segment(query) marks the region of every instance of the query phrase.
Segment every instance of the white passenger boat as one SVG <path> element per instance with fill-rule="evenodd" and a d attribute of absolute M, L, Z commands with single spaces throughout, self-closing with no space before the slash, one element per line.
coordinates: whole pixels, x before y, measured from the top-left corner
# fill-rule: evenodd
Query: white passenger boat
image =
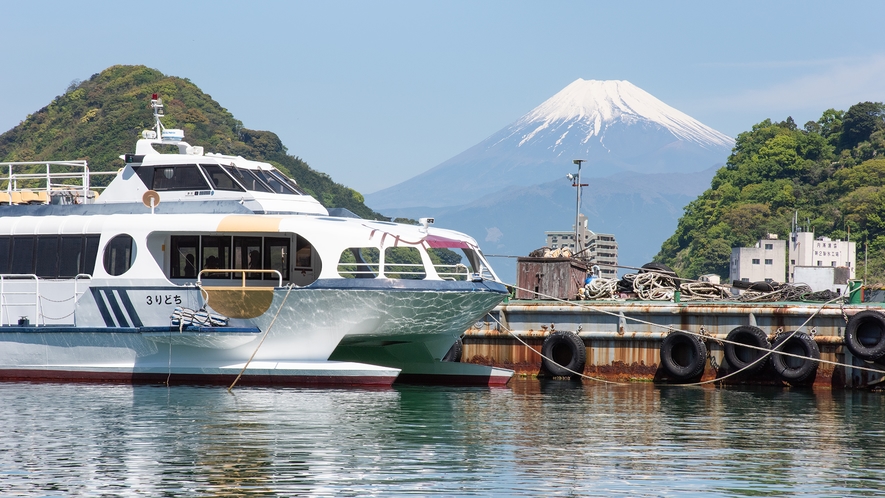
<path fill-rule="evenodd" d="M 86 162 L 4 163 L 6 188 L 0 199 L 0 380 L 99 381 L 186 383 L 232 383 L 271 385 L 299 384 L 388 385 L 398 378 L 495 385 L 507 383 L 511 370 L 440 360 L 464 331 L 503 299 L 507 292 L 482 255 L 475 240 L 463 234 L 431 227 L 429 218 L 417 226 L 366 220 L 341 212 L 331 212 L 270 164 L 208 152 L 184 142 L 183 131 L 162 127 L 162 101 L 154 96 L 155 129 L 143 132 L 134 153 L 123 156 L 125 164 L 104 189 L 95 188 Z"/>

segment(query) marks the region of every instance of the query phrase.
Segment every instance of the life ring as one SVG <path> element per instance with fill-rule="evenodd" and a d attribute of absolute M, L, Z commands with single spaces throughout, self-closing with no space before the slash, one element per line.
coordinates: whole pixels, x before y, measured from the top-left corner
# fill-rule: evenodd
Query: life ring
<path fill-rule="evenodd" d="M 705 368 L 707 352 L 706 346 L 699 336 L 679 332 L 672 332 L 662 342 L 660 352 L 661 361 L 662 365 L 671 378 L 678 380 L 685 380 L 697 378 L 701 376 Z"/>
<path fill-rule="evenodd" d="M 586 347 L 582 339 L 575 332 L 565 331 L 554 331 L 546 337 L 542 345 L 541 352 L 543 356 L 542 361 L 542 367 L 554 377 L 575 377 L 575 372 L 582 374 L 586 364 Z"/>
<path fill-rule="evenodd" d="M 885 314 L 874 310 L 865 310 L 856 314 L 849 319 L 845 332 L 845 345 L 853 355 L 867 361 L 875 361 L 885 356 Z"/>
<path fill-rule="evenodd" d="M 446 362 L 460 362 L 461 360 L 463 349 L 463 343 L 462 338 L 458 337 L 455 342 L 444 356 L 441 361 Z"/>
<path fill-rule="evenodd" d="M 771 348 L 775 351 L 772 355 L 772 365 L 779 378 L 793 385 L 805 385 L 809 380 L 813 380 L 819 365 L 820 351 L 814 339 L 804 332 L 798 332 L 794 334 L 787 332 L 777 338 Z M 806 357 L 802 358 L 777 354 L 778 351 Z"/>
<path fill-rule="evenodd" d="M 735 328 L 728 333 L 724 347 L 724 355 L 729 365 L 735 370 L 740 370 L 749 375 L 757 372 L 763 368 L 768 361 L 768 358 L 757 362 L 771 347 L 766 334 L 760 328 L 753 326 L 740 326 Z"/>

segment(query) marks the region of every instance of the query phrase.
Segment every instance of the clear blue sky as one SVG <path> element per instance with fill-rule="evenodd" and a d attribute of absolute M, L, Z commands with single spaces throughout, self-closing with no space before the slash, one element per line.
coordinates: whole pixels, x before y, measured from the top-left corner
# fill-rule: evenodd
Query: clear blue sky
<path fill-rule="evenodd" d="M 84 79 L 114 64 L 143 64 L 169 75 L 189 78 L 250 128 L 276 132 L 291 152 L 340 182 L 366 194 L 402 181 L 445 161 L 507 125 L 576 79 L 626 79 L 672 106 L 733 137 L 767 117 L 780 120 L 791 114 L 800 126 L 828 108 L 846 109 L 859 101 L 885 101 L 885 38 L 881 29 L 885 2 L 764 1 L 596 2 L 447 1 L 299 2 L 292 1 L 52 2 L 31 0 L 0 3 L 3 47 L 0 51 L 0 131 L 6 131 L 65 91 L 71 80 Z"/>

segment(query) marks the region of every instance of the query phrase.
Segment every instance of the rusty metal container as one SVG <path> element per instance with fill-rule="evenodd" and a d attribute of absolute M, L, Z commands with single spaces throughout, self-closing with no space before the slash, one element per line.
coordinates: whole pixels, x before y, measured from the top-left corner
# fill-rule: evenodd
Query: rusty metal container
<path fill-rule="evenodd" d="M 568 258 L 519 257 L 517 261 L 517 282 L 516 299 L 572 299 L 576 297 L 579 289 L 583 286 L 588 269 L 587 265 L 580 261 Z"/>

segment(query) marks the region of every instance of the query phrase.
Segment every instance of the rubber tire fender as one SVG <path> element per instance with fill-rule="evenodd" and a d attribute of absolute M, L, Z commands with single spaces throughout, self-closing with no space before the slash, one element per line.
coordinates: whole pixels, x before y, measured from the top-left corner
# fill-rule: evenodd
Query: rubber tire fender
<path fill-rule="evenodd" d="M 777 339 L 771 347 L 775 350 L 804 356 L 811 359 L 803 359 L 781 355 L 776 352 L 772 354 L 771 363 L 779 378 L 793 385 L 801 385 L 814 378 L 819 365 L 820 353 L 819 349 L 813 338 L 804 332 L 798 332 L 790 338 L 791 332 L 787 332 Z"/>
<path fill-rule="evenodd" d="M 586 347 L 582 339 L 572 331 L 554 331 L 547 336 L 542 345 L 541 352 L 543 356 L 542 361 L 542 368 L 553 376 L 560 377 L 572 377 L 576 375 L 572 372 L 583 373 L 586 363 Z"/>
<path fill-rule="evenodd" d="M 867 361 L 875 361 L 885 356 L 885 314 L 875 310 L 864 310 L 852 316 L 847 323 L 844 341 L 845 345 L 853 355 Z M 874 338 L 875 342 L 870 340 Z"/>
<path fill-rule="evenodd" d="M 769 358 L 758 362 L 750 368 L 746 368 L 760 357 L 766 353 L 766 351 L 751 348 L 747 348 L 727 342 L 724 344 L 724 356 L 729 365 L 735 370 L 741 370 L 748 375 L 760 371 L 768 363 Z M 727 335 L 726 340 L 760 348 L 767 350 L 772 349 L 766 333 L 760 328 L 753 326 L 740 326 L 731 330 Z"/>
<path fill-rule="evenodd" d="M 700 337 L 682 332 L 672 332 L 662 341 L 660 351 L 661 364 L 671 378 L 681 381 L 700 377 L 705 369 L 707 352 L 706 346 Z"/>
<path fill-rule="evenodd" d="M 462 357 L 463 347 L 463 343 L 462 338 L 458 337 L 455 342 L 444 356 L 441 361 L 446 362 L 460 362 Z"/>

